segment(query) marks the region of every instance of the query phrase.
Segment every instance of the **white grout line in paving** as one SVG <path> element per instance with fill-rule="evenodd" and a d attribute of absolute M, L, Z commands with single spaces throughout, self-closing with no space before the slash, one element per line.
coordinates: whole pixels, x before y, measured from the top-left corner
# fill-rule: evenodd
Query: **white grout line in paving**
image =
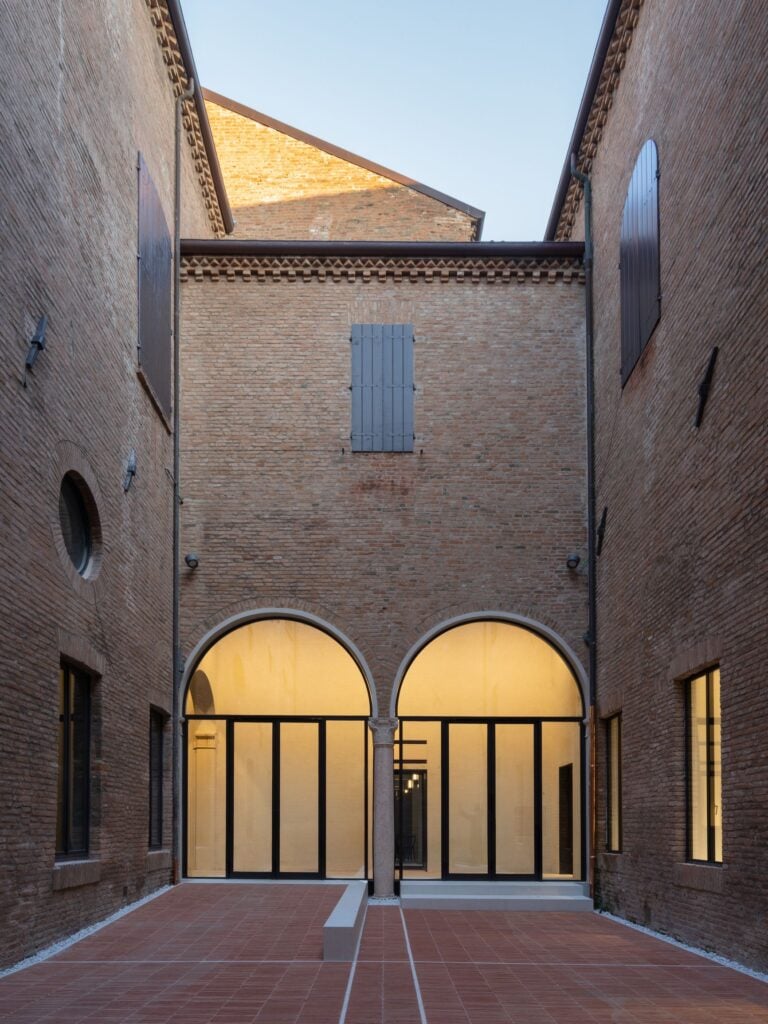
<path fill-rule="evenodd" d="M 76 933 L 45 948 L 36 954 L 0 972 L 1 978 L 45 961 L 85 938 L 97 932 L 170 890 L 173 886 L 167 885 L 121 909 L 100 922 L 82 929 Z"/>
<path fill-rule="evenodd" d="M 340 1013 L 339 1024 L 345 1024 L 347 1014 L 350 1000 L 353 983 L 365 926 L 365 916 L 360 930 L 353 960 L 350 969 L 348 980 Z"/>
<path fill-rule="evenodd" d="M 421 1024 L 428 1024 L 414 961 L 408 934 L 406 922 L 402 906 L 399 909 L 408 956 L 410 963 L 419 1011 Z"/>
<path fill-rule="evenodd" d="M 638 924 L 634 923 L 605 911 L 594 911 L 600 916 L 632 929 L 701 957 L 717 964 L 737 971 L 762 982 L 768 983 L 768 973 L 760 972 L 718 955 L 687 944 L 671 937 Z"/>

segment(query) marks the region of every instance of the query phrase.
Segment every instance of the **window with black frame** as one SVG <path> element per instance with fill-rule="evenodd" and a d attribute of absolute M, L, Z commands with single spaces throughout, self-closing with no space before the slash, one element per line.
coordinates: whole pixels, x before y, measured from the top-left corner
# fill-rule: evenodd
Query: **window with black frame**
<path fill-rule="evenodd" d="M 687 685 L 688 843 L 688 858 L 693 861 L 723 863 L 722 825 L 722 792 L 720 674 L 718 668 L 713 668 L 688 680 Z"/>
<path fill-rule="evenodd" d="M 164 732 L 166 717 L 162 712 L 155 709 L 150 709 L 149 762 L 149 848 L 160 848 L 163 844 L 163 790 L 164 754 Z"/>
<path fill-rule="evenodd" d="M 606 790 L 606 849 L 610 852 L 620 852 L 622 845 L 621 768 L 621 714 L 616 714 L 606 720 L 606 765 L 607 769 Z"/>
<path fill-rule="evenodd" d="M 91 679 L 87 674 L 65 663 L 60 668 L 58 765 L 59 769 L 57 818 L 56 856 L 61 858 L 87 855 L 89 845 L 90 795 Z"/>

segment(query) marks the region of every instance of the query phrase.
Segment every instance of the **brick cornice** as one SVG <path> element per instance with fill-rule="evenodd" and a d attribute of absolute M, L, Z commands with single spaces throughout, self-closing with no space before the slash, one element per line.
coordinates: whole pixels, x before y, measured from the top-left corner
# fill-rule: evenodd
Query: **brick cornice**
<path fill-rule="evenodd" d="M 518 283 L 531 282 L 583 282 L 582 260 L 577 257 L 444 257 L 426 258 L 391 256 L 352 256 L 339 254 L 326 256 L 299 255 L 187 255 L 182 257 L 181 280 L 246 281 L 304 281 L 312 279 L 339 281 L 393 281 Z"/>
<path fill-rule="evenodd" d="M 184 132 L 191 150 L 195 169 L 212 229 L 217 237 L 224 237 L 226 229 L 196 105 L 193 100 L 186 100 L 184 104 L 182 120 Z M 188 86 L 189 76 L 182 55 L 174 24 L 165 0 L 145 0 L 173 89 L 174 96 L 178 97 Z"/>
<path fill-rule="evenodd" d="M 590 173 L 619 82 L 620 75 L 626 63 L 626 54 L 630 47 L 643 0 L 623 0 L 619 10 L 586 121 L 578 147 L 577 158 L 578 169 L 583 173 Z M 582 196 L 582 186 L 577 180 L 571 177 L 566 193 L 561 205 L 556 230 L 552 236 L 557 242 L 570 239 Z"/>

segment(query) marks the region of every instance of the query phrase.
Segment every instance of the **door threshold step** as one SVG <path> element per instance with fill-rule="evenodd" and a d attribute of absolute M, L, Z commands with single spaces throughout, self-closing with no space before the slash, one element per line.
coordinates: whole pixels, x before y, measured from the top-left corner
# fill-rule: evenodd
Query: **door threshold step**
<path fill-rule="evenodd" d="M 588 897 L 586 884 L 581 882 L 504 882 L 483 881 L 479 882 L 457 881 L 424 881 L 402 880 L 400 897 L 403 908 L 412 909 L 538 911 L 593 911 L 593 901 Z"/>

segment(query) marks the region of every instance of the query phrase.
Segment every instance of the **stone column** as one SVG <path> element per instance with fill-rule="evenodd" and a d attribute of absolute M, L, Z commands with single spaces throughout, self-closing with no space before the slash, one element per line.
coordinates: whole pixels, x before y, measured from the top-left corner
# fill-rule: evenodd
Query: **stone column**
<path fill-rule="evenodd" d="M 369 719 L 368 723 L 373 735 L 373 852 L 374 896 L 380 898 L 392 898 L 394 894 L 394 869 L 395 847 L 393 767 L 393 753 L 394 733 L 398 723 L 396 718 Z"/>

